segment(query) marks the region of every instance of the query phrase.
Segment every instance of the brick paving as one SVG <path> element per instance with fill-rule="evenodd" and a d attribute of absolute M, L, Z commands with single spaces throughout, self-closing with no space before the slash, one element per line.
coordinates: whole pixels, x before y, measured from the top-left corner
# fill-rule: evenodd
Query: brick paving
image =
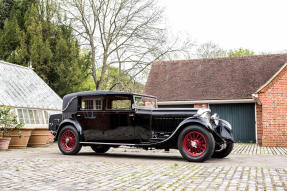
<path fill-rule="evenodd" d="M 238 154 L 263 155 L 286 155 L 287 157 L 287 148 L 285 147 L 264 147 L 260 146 L 257 144 L 247 144 L 237 143 L 234 148 L 232 152 L 234 154 Z"/>
<path fill-rule="evenodd" d="M 237 143 L 234 146 L 232 153 L 232 154 L 241 155 L 264 155 L 283 156 L 287 156 L 287 147 L 263 147 L 257 144 L 256 144 Z M 127 147 L 122 147 L 118 149 L 113 149 L 116 150 L 126 151 L 135 152 L 142 152 L 141 150 L 133 148 Z M 175 150 L 171 150 L 170 152 L 176 153 L 179 151 Z M 159 150 L 154 150 L 151 152 L 157 153 L 158 151 Z"/>
<path fill-rule="evenodd" d="M 280 154 L 276 152 L 273 154 L 272 149 L 268 152 L 256 152 L 266 149 L 250 144 L 236 144 L 234 151 L 227 159 L 211 159 L 204 163 L 190 163 L 182 160 L 177 150 L 172 150 L 168 153 L 160 150 L 145 151 L 137 149 L 122 148 L 114 149 L 103 155 L 98 155 L 92 152 L 89 147 L 83 148 L 80 154 L 75 156 L 66 156 L 59 153 L 57 146 L 54 144 L 45 148 L 31 148 L 24 150 L 11 150 L 4 152 L 0 152 L 0 191 L 11 190 L 105 190 L 109 191 L 114 190 L 229 190 L 287 190 L 287 164 L 287 158 L 284 152 Z M 255 163 L 248 163 L 248 161 L 255 161 Z M 240 162 L 236 163 L 239 158 Z M 272 163 L 272 167 L 268 166 Z"/>

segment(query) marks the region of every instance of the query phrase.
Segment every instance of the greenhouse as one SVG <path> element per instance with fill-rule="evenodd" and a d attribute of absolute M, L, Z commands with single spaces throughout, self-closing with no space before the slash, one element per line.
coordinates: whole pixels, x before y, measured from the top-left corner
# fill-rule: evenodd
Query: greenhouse
<path fill-rule="evenodd" d="M 36 130 L 42 130 L 48 131 L 48 123 L 49 115 L 61 112 L 62 100 L 35 72 L 32 67 L 26 67 L 6 62 L 0 60 L 0 106 L 8 106 L 12 108 L 12 112 L 18 116 L 19 123 L 21 121 L 25 123 L 24 129 L 30 129 L 32 135 L 30 141 L 34 141 L 32 137 L 34 130 L 39 136 L 39 132 L 36 132 Z"/>

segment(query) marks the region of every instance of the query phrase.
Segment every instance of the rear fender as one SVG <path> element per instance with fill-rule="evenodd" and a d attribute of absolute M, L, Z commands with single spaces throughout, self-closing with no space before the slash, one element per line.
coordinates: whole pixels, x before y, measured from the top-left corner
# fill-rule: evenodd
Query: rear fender
<path fill-rule="evenodd" d="M 75 127 L 78 132 L 81 138 L 83 133 L 81 125 L 76 121 L 71 119 L 66 119 L 64 120 L 60 123 L 60 124 L 56 135 L 54 139 L 55 140 L 59 139 L 58 138 L 59 133 L 63 127 L 65 127 L 67 125 L 71 125 Z"/>

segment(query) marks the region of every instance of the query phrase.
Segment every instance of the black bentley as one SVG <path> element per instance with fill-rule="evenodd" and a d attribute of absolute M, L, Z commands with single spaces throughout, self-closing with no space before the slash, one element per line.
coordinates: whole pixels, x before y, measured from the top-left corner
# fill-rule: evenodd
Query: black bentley
<path fill-rule="evenodd" d="M 154 96 L 112 91 L 89 91 L 69 94 L 63 97 L 63 103 L 62 114 L 51 115 L 49 121 L 49 129 L 52 130 L 58 143 L 59 148 L 63 154 L 75 154 L 79 152 L 82 146 L 90 146 L 97 153 L 104 153 L 108 151 L 110 147 L 128 146 L 137 147 L 145 149 L 178 149 L 183 157 L 189 161 L 204 161 L 211 157 L 222 158 L 227 156 L 232 151 L 234 142 L 231 125 L 227 121 L 220 119 L 217 114 L 210 116 L 211 111 L 208 109 L 201 109 L 191 108 L 187 109 L 177 108 L 157 108 L 157 100 Z"/>

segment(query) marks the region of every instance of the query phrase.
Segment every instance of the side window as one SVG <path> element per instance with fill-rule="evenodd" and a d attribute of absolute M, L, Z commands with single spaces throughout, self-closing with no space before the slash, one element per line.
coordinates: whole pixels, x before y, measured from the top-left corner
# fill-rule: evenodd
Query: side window
<path fill-rule="evenodd" d="M 107 96 L 107 102 L 106 106 L 107 108 L 105 109 L 110 110 L 130 110 L 131 108 L 131 98 L 126 96 Z"/>
<path fill-rule="evenodd" d="M 24 121 L 23 109 L 17 109 L 19 121 L 21 122 L 25 122 Z"/>
<path fill-rule="evenodd" d="M 103 102 L 101 97 L 83 97 L 81 100 L 81 110 L 102 110 L 102 108 Z"/>

